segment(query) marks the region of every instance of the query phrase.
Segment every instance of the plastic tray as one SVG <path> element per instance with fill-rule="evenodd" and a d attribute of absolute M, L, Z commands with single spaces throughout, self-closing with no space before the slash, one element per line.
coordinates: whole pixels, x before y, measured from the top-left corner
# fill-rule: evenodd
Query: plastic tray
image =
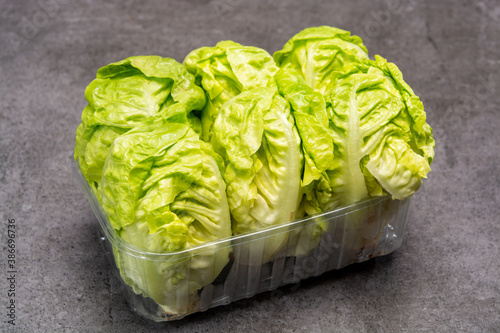
<path fill-rule="evenodd" d="M 72 170 L 91 206 L 98 220 L 98 233 L 104 249 L 113 267 L 113 271 L 121 282 L 124 295 L 132 309 L 140 315 L 155 321 L 167 321 L 180 319 L 190 314 L 245 298 L 311 277 L 319 275 L 330 270 L 339 269 L 351 264 L 362 262 L 374 257 L 388 254 L 400 247 L 405 228 L 410 199 L 402 201 L 394 200 L 387 196 L 370 200 L 285 224 L 247 234 L 234 236 L 184 251 L 172 253 L 152 253 L 135 248 L 121 239 L 110 225 L 97 199 L 80 171 L 77 163 L 72 161 Z M 214 253 L 222 253 L 218 251 L 224 251 L 228 254 L 227 263 L 217 276 L 213 276 L 213 282 L 190 294 L 181 288 L 166 295 L 168 301 L 176 304 L 174 312 L 163 305 L 157 304 L 152 298 L 143 296 L 141 290 L 131 282 L 128 270 L 130 262 L 134 262 L 134 276 L 145 284 L 158 278 L 147 269 L 151 265 L 158 265 L 159 261 L 167 263 L 188 263 L 204 258 L 215 258 Z M 263 255 L 267 246 L 276 247 L 276 241 L 283 243 L 270 259 Z M 189 280 L 189 270 L 184 275 Z M 143 272 L 136 267 L 145 267 Z M 221 265 L 214 261 L 213 265 Z"/>

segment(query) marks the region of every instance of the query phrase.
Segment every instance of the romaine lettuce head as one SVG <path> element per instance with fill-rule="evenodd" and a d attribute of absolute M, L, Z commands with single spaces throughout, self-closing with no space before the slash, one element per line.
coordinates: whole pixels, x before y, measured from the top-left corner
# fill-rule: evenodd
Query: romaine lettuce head
<path fill-rule="evenodd" d="M 233 233 L 238 234 L 254 231 L 295 220 L 300 196 L 301 161 L 300 140 L 296 131 L 288 102 L 272 88 L 256 88 L 241 93 L 224 104 L 213 125 L 213 134 L 222 150 L 226 165 L 224 176 L 227 186 L 227 195 L 232 216 Z M 287 235 L 282 233 L 266 240 L 262 257 L 264 262 L 269 261 L 286 242 Z"/>
<path fill-rule="evenodd" d="M 195 84 L 193 76 L 187 72 L 183 65 L 172 59 L 155 56 L 135 56 L 103 67 L 98 70 L 96 79 L 92 81 L 86 89 L 85 94 L 88 104 L 82 112 L 81 122 L 76 133 L 75 157 L 78 161 L 80 169 L 93 189 L 95 193 L 99 193 L 98 189 L 102 174 L 102 168 L 110 147 L 115 139 L 159 112 L 184 114 L 192 124 L 193 128 L 199 128 L 199 121 L 190 111 L 199 110 L 204 106 L 205 97 L 202 89 Z"/>
<path fill-rule="evenodd" d="M 370 197 L 390 194 L 397 199 L 404 199 L 412 195 L 419 187 L 429 171 L 434 154 L 434 142 L 431 128 L 426 122 L 422 103 L 405 82 L 399 69 L 393 64 L 378 56 L 373 60 L 369 59 L 367 51 L 360 38 L 337 28 L 323 26 L 305 29 L 288 41 L 282 49 L 274 54 L 274 59 L 281 69 L 276 76 L 279 90 L 292 104 L 292 113 L 295 117 L 294 104 L 290 91 L 301 85 L 297 100 L 305 103 L 323 126 L 328 127 L 333 138 L 332 158 L 328 157 L 329 167 L 321 169 L 308 179 L 314 179 L 313 186 L 306 190 L 305 210 L 309 213 L 319 212 L 361 201 Z M 326 103 L 326 122 L 322 108 L 313 106 L 321 103 L 311 103 L 304 85 L 323 96 Z M 296 116 L 295 120 L 305 151 L 310 140 L 300 129 L 301 122 Z M 309 155 L 304 153 L 307 169 Z M 322 139 L 331 137 L 318 134 Z M 312 161 L 321 161 L 316 157 Z"/>
<path fill-rule="evenodd" d="M 431 128 L 427 123 L 421 101 L 404 81 L 401 73 L 395 65 L 378 56 L 371 61 L 360 38 L 340 29 L 328 27 L 307 28 L 295 36 L 279 51 L 274 54 L 274 58 L 280 69 L 275 76 L 280 93 L 290 102 L 298 131 L 301 137 L 305 164 L 303 183 L 304 197 L 300 207 L 309 215 L 352 204 L 373 197 L 390 194 L 393 198 L 403 200 L 415 193 L 430 170 L 430 165 L 434 156 L 434 142 Z M 307 235 L 320 234 L 322 223 L 315 223 L 312 232 L 291 236 L 300 238 L 298 243 L 305 244 L 306 250 L 315 244 L 315 238 Z M 350 226 L 357 230 L 366 229 L 366 216 L 349 214 Z M 353 247 L 363 246 L 358 239 L 368 239 L 373 232 L 365 234 L 359 231 L 351 241 Z M 311 114 L 307 121 L 303 120 L 302 113 Z M 317 128 L 312 129 L 309 123 L 314 123 Z M 297 252 L 304 252 L 297 245 Z M 326 144 L 320 145 L 322 139 Z"/>
<path fill-rule="evenodd" d="M 146 252 L 167 254 L 177 252 L 167 257 L 159 255 L 142 257 L 122 251 L 114 251 L 116 262 L 124 281 L 133 288 L 135 292 L 151 298 L 170 314 L 187 313 L 197 306 L 197 291 L 212 282 L 228 262 L 229 248 L 216 245 L 206 247 L 199 251 L 176 252 L 189 249 L 211 241 L 218 240 L 231 236 L 231 221 L 222 175 L 223 169 L 223 160 L 207 146 L 190 127 L 188 123 L 173 122 L 158 114 L 114 140 L 104 166 L 101 190 L 101 200 L 103 209 L 122 240 L 133 246 Z"/>
<path fill-rule="evenodd" d="M 189 72 L 195 75 L 197 83 L 201 85 L 207 94 L 208 100 L 201 117 L 202 125 L 202 139 L 213 143 L 211 139 L 213 133 L 212 126 L 224 103 L 243 91 L 261 87 L 266 87 L 273 82 L 272 77 L 278 69 L 271 55 L 266 51 L 257 47 L 245 46 L 232 41 L 222 41 L 213 47 L 203 47 L 195 50 L 188 54 L 183 62 Z"/>
<path fill-rule="evenodd" d="M 275 52 L 273 56 L 278 66 L 282 68 L 287 65 L 290 65 L 298 71 L 299 71 L 308 85 L 315 90 L 323 93 L 327 92 L 335 81 L 338 75 L 343 73 L 346 66 L 361 63 L 369 59 L 366 47 L 364 46 L 360 37 L 356 36 L 351 36 L 350 32 L 337 28 L 325 26 L 306 28 L 294 36 L 285 44 L 282 50 Z"/>

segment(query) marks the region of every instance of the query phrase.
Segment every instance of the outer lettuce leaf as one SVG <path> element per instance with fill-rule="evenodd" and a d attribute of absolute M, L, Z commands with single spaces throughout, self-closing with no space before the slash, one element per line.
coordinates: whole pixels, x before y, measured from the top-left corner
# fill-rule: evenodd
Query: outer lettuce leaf
<path fill-rule="evenodd" d="M 301 139 L 301 150 L 304 157 L 304 165 L 301 177 L 301 189 L 302 197 L 297 211 L 310 215 L 322 212 L 319 200 L 326 200 L 332 191 L 326 171 L 333 168 L 336 162 L 334 158 L 335 146 L 333 140 L 333 134 L 329 122 L 325 101 L 322 95 L 308 86 L 298 70 L 290 64 L 282 66 L 275 76 L 278 89 L 281 95 L 285 97 L 290 104 L 296 127 Z M 290 233 L 288 255 L 300 257 L 319 245 L 320 237 L 325 228 L 325 222 L 318 218 L 317 222 L 305 228 L 295 230 Z"/>
<path fill-rule="evenodd" d="M 310 215 L 321 212 L 318 204 L 316 194 L 312 191 L 316 188 L 320 188 L 327 192 L 331 192 L 326 178 L 326 170 L 332 169 L 335 163 L 334 156 L 334 150 L 333 133 L 330 127 L 324 98 L 320 93 L 316 92 L 306 84 L 299 72 L 290 65 L 285 65 L 279 71 L 275 77 L 279 92 L 287 99 L 290 104 L 297 129 L 301 139 L 301 147 L 304 158 L 304 170 L 302 175 L 301 184 L 305 195 L 304 208 L 306 213 Z"/>
<path fill-rule="evenodd" d="M 76 132 L 75 157 L 79 163 L 81 170 L 96 193 L 101 179 L 102 170 L 107 153 L 114 139 L 143 122 L 150 117 L 160 112 L 169 113 L 173 116 L 178 116 L 183 114 L 189 118 L 195 128 L 197 121 L 193 115 L 187 113 L 193 110 L 199 110 L 204 106 L 205 98 L 203 91 L 194 83 L 194 79 L 181 64 L 172 59 L 155 56 L 139 56 L 128 58 L 119 62 L 113 63 L 99 69 L 95 80 L 90 83 L 86 90 L 85 94 L 88 104 L 82 113 L 82 122 Z"/>
<path fill-rule="evenodd" d="M 419 97 L 415 95 L 413 91 L 403 79 L 403 75 L 394 63 L 389 63 L 383 57 L 376 55 L 375 60 L 376 66 L 388 77 L 390 77 L 402 96 L 406 105 L 407 110 L 412 120 L 410 126 L 412 138 L 410 144 L 420 151 L 420 155 L 425 156 L 430 166 L 435 156 L 435 142 L 432 135 L 432 129 L 426 122 L 426 114 L 424 110 L 424 107 Z"/>
<path fill-rule="evenodd" d="M 160 114 L 150 118 L 143 124 L 116 138 L 112 145 L 103 170 L 102 189 L 102 202 L 103 208 L 111 223 L 123 240 L 136 247 L 150 252 L 165 253 L 186 250 L 210 241 L 222 239 L 231 236 L 231 225 L 228 205 L 225 193 L 225 184 L 222 178 L 223 164 L 221 158 L 210 150 L 186 123 L 172 122 Z M 192 310 L 196 303 L 198 290 L 212 282 L 228 262 L 229 247 L 209 246 L 199 253 L 191 252 L 172 255 L 166 260 L 140 259 L 123 252 L 115 251 L 115 257 L 123 278 L 136 292 L 152 298 L 169 313 L 182 314 Z"/>
<path fill-rule="evenodd" d="M 238 234 L 254 231 L 295 220 L 300 196 L 300 181 L 301 163 L 300 140 L 294 126 L 288 103 L 272 88 L 258 88 L 243 92 L 225 103 L 218 115 L 213 126 L 214 135 L 225 156 L 226 170 L 224 177 L 227 184 L 227 194 L 233 221 L 233 233 Z M 287 238 L 287 234 L 280 234 L 267 239 L 263 249 L 262 260 L 269 261 L 283 245 Z"/>
<path fill-rule="evenodd" d="M 333 190 L 333 195 L 326 204 L 321 206 L 324 210 L 343 205 L 348 205 L 370 197 L 384 195 L 389 192 L 395 199 L 404 199 L 410 196 L 420 187 L 422 180 L 430 170 L 430 164 L 433 158 L 434 142 L 431 129 L 425 122 L 425 115 L 422 104 L 402 79 L 402 75 L 394 64 L 389 64 L 382 58 L 377 56 L 375 61 L 369 61 L 363 69 L 349 72 L 337 81 L 327 98 L 331 112 L 334 129 L 334 140 L 338 150 L 336 155 L 339 162 L 334 170 L 327 171 Z"/>
<path fill-rule="evenodd" d="M 358 36 L 351 36 L 350 32 L 332 27 L 322 26 L 308 28 L 300 32 L 290 39 L 284 46 L 282 50 L 275 52 L 273 56 L 278 66 L 282 68 L 287 65 L 290 65 L 301 73 L 306 83 L 313 89 L 322 93 L 327 92 L 334 83 L 338 76 L 344 72 L 346 66 L 363 62 L 369 60 L 367 50 Z"/>
<path fill-rule="evenodd" d="M 184 64 L 189 72 L 195 75 L 197 83 L 201 85 L 207 94 L 208 100 L 201 117 L 202 125 L 202 139 L 208 142 L 215 143 L 211 139 L 213 131 L 212 126 L 224 103 L 243 91 L 266 86 L 272 82 L 272 77 L 278 69 L 269 53 L 262 49 L 256 47 L 246 46 L 230 41 L 223 41 L 212 47 L 203 47 L 193 51 L 184 59 Z"/>

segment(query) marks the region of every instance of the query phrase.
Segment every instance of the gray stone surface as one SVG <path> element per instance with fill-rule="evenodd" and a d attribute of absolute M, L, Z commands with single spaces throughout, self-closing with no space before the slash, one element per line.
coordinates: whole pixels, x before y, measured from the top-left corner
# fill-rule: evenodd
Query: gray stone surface
<path fill-rule="evenodd" d="M 500 332 L 500 70 L 500 3 L 496 1 L 254 1 L 232 0 L 162 1 L 71 1 L 67 0 L 13 1 L 1 0 L 0 5 L 0 262 L 0 331 L 14 330 L 8 321 L 7 228 L 9 218 L 16 220 L 16 330 L 20 332 L 135 332 L 158 331 L 187 332 Z M 423 101 L 437 142 L 436 158 L 424 187 L 415 195 L 409 214 L 409 223 L 402 247 L 393 254 L 304 281 L 296 291 L 288 287 L 191 316 L 181 321 L 159 324 L 140 318 L 129 310 L 122 296 L 116 292 L 118 283 L 110 274 L 110 266 L 100 251 L 95 231 L 96 219 L 70 172 L 69 162 L 74 143 L 74 133 L 85 103 L 84 90 L 99 67 L 132 55 L 156 54 L 181 60 L 191 50 L 226 38 L 275 52 L 295 33 L 306 27 L 325 24 L 344 28 L 364 37 L 371 55 L 380 54 L 397 64 L 410 84 Z"/>

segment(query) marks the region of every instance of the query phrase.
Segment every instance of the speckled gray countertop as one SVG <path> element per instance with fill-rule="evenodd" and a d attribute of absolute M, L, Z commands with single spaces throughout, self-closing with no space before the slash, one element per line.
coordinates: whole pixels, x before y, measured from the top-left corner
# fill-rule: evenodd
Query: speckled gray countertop
<path fill-rule="evenodd" d="M 37 332 L 141 332 L 154 331 L 189 332 L 500 332 L 500 4 L 496 1 L 253 1 L 231 0 L 163 1 L 72 1 L 68 0 L 4 1 L 0 2 L 0 261 L 2 268 L 0 278 L 0 331 Z M 413 199 L 403 246 L 393 254 L 304 281 L 298 289 L 288 287 L 194 315 L 173 323 L 153 323 L 132 313 L 116 290 L 118 282 L 111 274 L 110 266 L 100 250 L 96 235 L 96 219 L 71 173 L 69 163 L 74 143 L 74 133 L 85 105 L 84 91 L 99 67 L 132 55 L 155 54 L 182 60 L 190 50 L 227 39 L 276 51 L 295 33 L 307 26 L 332 25 L 348 30 L 363 37 L 371 55 L 380 54 L 398 65 L 408 82 L 423 101 L 436 139 L 436 158 L 426 183 Z M 6 272 L 8 225 L 11 218 L 16 220 L 16 327 L 8 324 L 9 276 Z"/>

